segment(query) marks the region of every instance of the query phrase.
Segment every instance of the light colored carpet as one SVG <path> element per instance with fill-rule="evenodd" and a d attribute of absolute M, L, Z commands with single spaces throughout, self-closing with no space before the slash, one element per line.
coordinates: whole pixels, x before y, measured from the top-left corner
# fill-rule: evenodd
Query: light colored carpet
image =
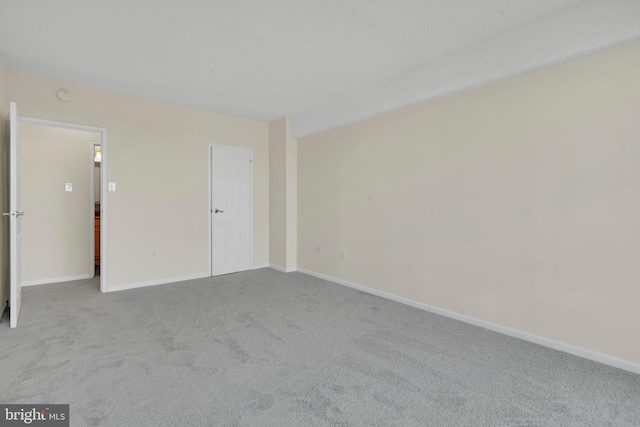
<path fill-rule="evenodd" d="M 0 324 L 0 402 L 5 403 L 70 403 L 71 426 L 538 426 L 640 426 L 640 376 L 511 338 L 301 274 L 263 269 L 219 277 L 100 295 L 97 281 L 91 280 L 24 288 L 20 326 L 11 331 L 6 320 Z"/>

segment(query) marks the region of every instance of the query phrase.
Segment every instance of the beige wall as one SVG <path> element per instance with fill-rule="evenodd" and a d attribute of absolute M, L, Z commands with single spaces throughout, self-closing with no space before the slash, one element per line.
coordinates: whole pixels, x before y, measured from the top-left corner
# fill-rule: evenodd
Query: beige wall
<path fill-rule="evenodd" d="M 285 117 L 269 123 L 269 141 L 270 151 L 269 155 L 270 171 L 270 264 L 281 269 L 290 270 L 295 269 L 297 260 L 297 140 L 291 137 L 291 128 L 289 118 Z"/>
<path fill-rule="evenodd" d="M 90 202 L 92 159 L 93 146 L 90 141 L 100 141 L 100 134 L 88 132 L 27 124 L 22 124 L 21 129 L 21 196 L 22 210 L 26 213 L 22 220 L 22 283 L 26 285 L 46 281 L 85 276 L 93 276 L 94 250 L 92 243 L 94 209 Z M 72 183 L 72 192 L 65 192 L 65 183 Z"/>
<path fill-rule="evenodd" d="M 299 267 L 491 322 L 640 364 L 640 341 L 638 337 L 640 289 L 640 196 L 640 44 L 635 44 L 443 99 L 299 140 Z M 339 248 L 348 249 L 348 260 L 339 260 Z M 325 254 L 315 254 L 315 245 L 324 244 Z"/>
<path fill-rule="evenodd" d="M 286 161 L 286 175 L 285 186 L 287 199 L 286 208 L 286 245 L 287 249 L 286 256 L 286 268 L 290 270 L 296 268 L 297 264 L 297 176 L 297 140 L 291 137 L 291 130 L 290 125 L 287 128 L 286 151 L 285 155 Z"/>
<path fill-rule="evenodd" d="M 269 260 L 270 264 L 284 268 L 286 265 L 286 156 L 287 118 L 283 118 L 269 123 L 269 180 L 270 194 L 269 217 L 270 228 L 269 233 Z"/>
<path fill-rule="evenodd" d="M 183 278 L 209 274 L 208 199 L 208 143 L 247 147 L 253 149 L 253 208 L 253 265 L 268 264 L 268 211 L 269 207 L 268 168 L 268 123 L 144 99 L 34 75 L 7 70 L 7 97 L 17 102 L 23 116 L 96 126 L 107 128 L 107 179 L 117 183 L 117 191 L 106 194 L 108 206 L 107 231 L 107 285 L 112 289 L 117 286 Z M 56 99 L 56 92 L 63 87 L 70 89 L 74 96 L 72 102 L 64 103 Z M 156 259 L 151 258 L 152 249 L 159 251 Z"/>
<path fill-rule="evenodd" d="M 8 147 L 8 137 L 5 120 L 8 113 L 8 101 L 5 96 L 5 81 L 6 67 L 0 57 L 0 209 L 3 213 L 8 211 L 8 193 L 7 189 L 8 167 L 7 151 Z M 0 221 L 0 310 L 9 298 L 8 293 L 8 243 L 7 239 L 8 231 L 8 220 L 3 217 Z"/>

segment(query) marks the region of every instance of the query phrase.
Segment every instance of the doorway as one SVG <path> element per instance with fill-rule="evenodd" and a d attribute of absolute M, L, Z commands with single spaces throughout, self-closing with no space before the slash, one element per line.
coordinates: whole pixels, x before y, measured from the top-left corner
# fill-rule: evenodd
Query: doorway
<path fill-rule="evenodd" d="M 209 149 L 209 172 L 210 198 L 209 213 L 210 235 L 210 268 L 211 276 L 227 274 L 251 269 L 252 255 L 252 149 L 210 144 Z"/>
<path fill-rule="evenodd" d="M 53 235 L 40 239 L 40 245 L 46 242 L 55 244 L 56 239 L 60 240 L 59 252 L 75 250 L 73 239 L 75 233 L 82 242 L 82 255 L 78 256 L 83 266 L 80 275 L 47 273 L 52 277 L 49 281 L 39 279 L 41 283 L 51 283 L 65 279 L 71 280 L 94 277 L 96 272 L 96 259 L 99 259 L 100 292 L 106 292 L 106 260 L 105 253 L 106 243 L 105 239 L 106 199 L 104 192 L 106 185 L 106 129 L 90 126 L 25 117 L 20 117 L 20 126 L 25 127 L 40 128 L 41 132 L 61 133 L 65 131 L 72 135 L 86 135 L 91 137 L 82 143 L 82 154 L 76 165 L 70 156 L 65 158 L 55 151 L 63 148 L 53 141 L 47 149 L 55 155 L 48 156 L 47 161 L 57 163 L 56 169 L 65 169 L 67 174 L 71 168 L 78 167 L 76 180 L 69 175 L 59 175 L 55 185 L 47 191 L 39 191 L 37 198 L 43 198 L 45 202 L 55 203 L 54 198 L 61 204 L 71 205 L 75 204 L 76 214 L 83 216 L 76 221 L 83 224 L 81 231 L 66 232 L 59 230 L 52 234 L 46 227 L 40 226 L 39 230 Z M 29 224 L 25 221 L 23 228 L 23 249 L 28 241 L 29 228 L 33 228 L 34 220 Z M 40 214 L 39 209 L 33 210 L 30 216 L 23 197 L 24 218 L 30 217 L 35 220 Z M 27 276 L 23 278 L 22 285 L 35 284 L 33 279 L 30 284 Z M 96 169 L 96 152 L 99 148 L 99 167 Z M 26 164 L 29 159 L 25 157 L 24 146 L 21 160 Z M 99 182 L 99 192 L 95 189 L 94 179 Z M 99 219 L 98 232 L 96 236 L 96 215 Z M 49 177 L 41 175 L 39 179 L 52 181 Z M 23 192 L 25 184 L 24 178 L 19 191 Z M 69 177 L 62 180 L 65 187 L 61 187 L 61 176 Z M 54 260 L 48 260 L 50 269 Z M 79 169 L 85 178 L 80 178 Z M 87 195 L 79 198 L 80 192 Z M 69 223 L 68 217 L 64 222 Z"/>
<path fill-rule="evenodd" d="M 90 194 L 90 213 L 92 213 L 90 234 L 93 236 L 90 246 L 92 248 L 91 253 L 93 257 L 93 266 L 94 276 L 100 276 L 100 242 L 101 214 L 100 210 L 102 197 L 101 186 L 101 172 L 102 155 L 100 142 L 92 141 L 91 143 L 92 149 L 90 153 L 90 179 L 91 183 Z"/>

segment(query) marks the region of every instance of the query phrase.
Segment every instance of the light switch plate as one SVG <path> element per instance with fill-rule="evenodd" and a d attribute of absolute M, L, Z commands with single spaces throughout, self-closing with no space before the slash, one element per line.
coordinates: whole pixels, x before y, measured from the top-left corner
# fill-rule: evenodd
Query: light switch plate
<path fill-rule="evenodd" d="M 72 192 L 72 183 L 65 183 L 65 191 L 68 192 Z"/>
<path fill-rule="evenodd" d="M 109 182 L 108 185 L 108 191 L 111 192 L 115 192 L 116 190 L 116 183 L 114 182 Z"/>

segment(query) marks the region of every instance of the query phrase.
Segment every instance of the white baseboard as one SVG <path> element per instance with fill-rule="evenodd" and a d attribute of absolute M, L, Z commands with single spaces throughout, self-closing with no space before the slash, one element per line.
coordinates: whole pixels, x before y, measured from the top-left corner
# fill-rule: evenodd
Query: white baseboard
<path fill-rule="evenodd" d="M 57 283 L 71 281 L 87 279 L 93 278 L 95 276 L 92 274 L 86 274 L 84 275 L 72 276 L 49 279 L 22 282 L 20 287 L 33 286 Z"/>
<path fill-rule="evenodd" d="M 504 326 L 430 305 L 358 284 L 298 267 L 298 272 L 313 276 L 374 295 L 427 311 L 477 326 L 509 336 L 517 338 L 580 357 L 635 373 L 640 375 L 640 364 L 572 345 Z"/>
<path fill-rule="evenodd" d="M 295 267 L 287 268 L 277 265 L 273 264 L 269 264 L 269 267 L 278 271 L 286 273 L 291 272 L 298 271 Z"/>
<path fill-rule="evenodd" d="M 180 282 L 184 281 L 193 280 L 211 277 L 209 273 L 206 274 L 202 274 L 190 276 L 176 277 L 165 279 L 154 280 L 148 281 L 129 284 L 115 285 L 107 285 L 107 292 L 114 292 L 138 288 L 145 287 L 160 285 L 176 282 Z"/>
<path fill-rule="evenodd" d="M 269 268 L 270 266 L 271 265 L 264 263 L 266 264 L 254 265 L 251 268 L 251 270 L 254 270 L 264 268 Z"/>
<path fill-rule="evenodd" d="M 4 317 L 7 312 L 8 312 L 9 308 L 9 301 L 6 301 L 3 305 L 2 303 L 2 307 L 0 310 L 0 322 Z"/>

